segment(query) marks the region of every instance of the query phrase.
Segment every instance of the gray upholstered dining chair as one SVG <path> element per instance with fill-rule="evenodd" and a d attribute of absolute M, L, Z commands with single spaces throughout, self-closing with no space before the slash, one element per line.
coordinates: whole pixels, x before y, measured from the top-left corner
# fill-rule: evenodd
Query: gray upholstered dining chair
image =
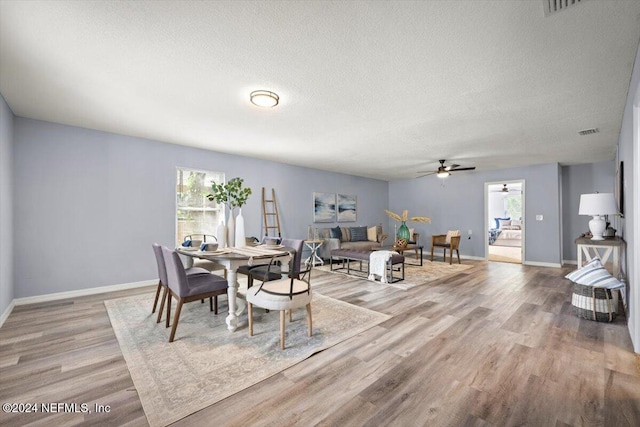
<path fill-rule="evenodd" d="M 164 289 L 157 318 L 157 323 L 160 322 L 167 294 L 167 281 L 166 268 L 160 244 L 154 243 L 152 245 L 157 265 L 159 281 L 158 282 L 152 313 L 154 313 L 156 309 L 160 294 L 160 290 Z M 185 269 L 187 276 L 202 274 L 210 274 L 209 270 L 202 268 L 194 267 L 192 268 Z"/>
<path fill-rule="evenodd" d="M 169 342 L 173 342 L 177 328 L 183 304 L 190 302 L 213 297 L 215 304 L 215 314 L 217 314 L 217 309 L 218 305 L 217 296 L 225 294 L 227 290 L 228 284 L 227 280 L 222 277 L 212 274 L 203 274 L 187 275 L 178 253 L 165 247 L 161 247 L 166 269 L 168 291 L 166 301 L 167 307 L 166 328 L 170 323 L 171 297 L 175 297 L 178 301 L 169 340 Z M 214 308 L 210 299 L 210 310 L 214 312 Z"/>
<path fill-rule="evenodd" d="M 191 234 L 185 236 L 183 240 L 182 246 L 199 248 L 206 244 L 214 244 L 217 249 L 217 240 L 216 236 L 205 234 Z M 226 279 L 227 271 L 223 265 L 211 260 L 188 257 L 185 261 L 188 263 L 187 267 L 196 267 L 205 269 L 211 272 L 220 270 L 224 270 L 224 276 Z M 202 250 L 208 250 L 207 248 Z"/>
<path fill-rule="evenodd" d="M 312 337 L 312 317 L 311 304 L 312 296 L 310 280 L 312 266 L 310 265 L 309 269 L 304 271 L 298 271 L 299 278 L 294 278 L 292 274 L 286 278 L 264 282 L 247 290 L 246 296 L 248 312 L 249 336 L 253 336 L 253 305 L 269 310 L 280 311 L 280 348 L 284 350 L 285 346 L 285 321 L 286 311 L 289 310 L 289 319 L 292 320 L 292 310 L 297 308 L 306 307 L 308 327 L 308 336 Z"/>

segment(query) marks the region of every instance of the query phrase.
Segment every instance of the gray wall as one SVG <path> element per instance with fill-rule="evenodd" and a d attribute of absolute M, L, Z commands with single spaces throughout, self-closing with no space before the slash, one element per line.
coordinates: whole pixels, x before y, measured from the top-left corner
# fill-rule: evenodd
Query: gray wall
<path fill-rule="evenodd" d="M 559 169 L 557 164 L 548 164 L 516 169 L 509 169 L 481 172 L 467 172 L 455 173 L 444 180 L 431 176 L 415 179 L 392 181 L 389 186 L 390 210 L 399 213 L 404 209 L 409 209 L 409 216 L 427 216 L 431 218 L 431 224 L 413 223 L 411 226 L 416 228 L 425 247 L 430 247 L 430 235 L 444 233 L 450 229 L 459 229 L 463 236 L 460 249 L 461 254 L 478 257 L 485 257 L 484 218 L 484 183 L 525 179 L 525 229 L 526 234 L 525 261 L 532 262 L 561 264 L 560 243 Z M 535 221 L 535 214 L 543 214 L 544 221 Z M 472 230 L 472 238 L 468 239 L 468 230 Z M 389 226 L 393 229 L 393 221 Z"/>
<path fill-rule="evenodd" d="M 13 139 L 14 116 L 1 94 L 0 96 L 0 316 L 5 312 L 14 297 L 13 274 L 13 258 L 12 254 L 13 244 L 13 181 L 12 177 L 13 169 Z"/>
<path fill-rule="evenodd" d="M 358 221 L 354 224 L 378 224 L 387 220 L 384 211 L 388 202 L 388 182 L 327 172 L 119 135 L 17 117 L 14 124 L 15 176 L 15 233 L 21 237 L 15 248 L 15 297 L 24 297 L 154 279 L 157 275 L 151 244 L 155 242 L 170 246 L 174 244 L 175 222 L 175 170 L 177 166 L 204 170 L 223 171 L 228 179 L 239 175 L 254 192 L 243 210 L 247 235 L 259 235 L 261 220 L 261 186 L 275 189 L 284 236 L 307 238 L 307 226 L 312 224 L 312 191 L 357 195 Z"/>
<path fill-rule="evenodd" d="M 635 101 L 636 107 L 640 107 L 640 46 L 637 52 L 620 133 L 618 145 L 618 160 L 624 162 L 624 170 L 625 184 L 623 189 L 624 193 L 624 218 L 620 220 L 619 229 L 627 244 L 626 256 L 624 264 L 627 276 L 630 280 L 628 284 L 630 289 L 629 294 L 630 301 L 629 308 L 629 328 L 636 352 L 640 353 L 640 257 L 633 234 L 640 225 L 634 223 L 634 215 L 638 207 L 639 201 L 634 199 L 634 192 L 633 171 L 638 169 L 640 165 L 634 164 L 633 153 L 633 137 L 634 127 L 633 106 Z M 637 151 L 640 147 L 636 146 Z"/>
<path fill-rule="evenodd" d="M 562 195 L 563 212 L 562 216 L 563 230 L 563 260 L 577 261 L 577 252 L 575 242 L 576 238 L 589 230 L 588 223 L 592 217 L 582 215 L 578 215 L 580 195 L 597 192 L 604 193 L 614 193 L 615 165 L 614 161 L 596 163 L 562 167 L 562 184 L 563 188 Z M 614 217 L 610 219 L 614 227 Z"/>

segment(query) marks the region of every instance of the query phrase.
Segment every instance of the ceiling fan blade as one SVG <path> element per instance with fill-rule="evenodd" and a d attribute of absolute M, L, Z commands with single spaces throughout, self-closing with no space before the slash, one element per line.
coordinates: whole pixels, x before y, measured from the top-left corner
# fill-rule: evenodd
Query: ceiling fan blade
<path fill-rule="evenodd" d="M 456 168 L 460 166 L 461 165 L 456 164 L 452 164 L 450 165 L 445 167 L 445 170 L 448 171 L 449 171 Z"/>
<path fill-rule="evenodd" d="M 475 170 L 477 168 L 475 167 L 466 167 L 464 168 L 451 169 L 448 171 L 452 172 L 457 171 L 471 170 Z"/>
<path fill-rule="evenodd" d="M 429 173 L 436 173 L 433 171 L 417 171 L 416 173 L 426 174 Z"/>
<path fill-rule="evenodd" d="M 430 173 L 425 173 L 416 177 L 416 178 L 420 178 L 426 176 L 432 175 L 436 173 L 437 172 L 428 172 Z M 422 172 L 417 172 L 420 173 Z"/>

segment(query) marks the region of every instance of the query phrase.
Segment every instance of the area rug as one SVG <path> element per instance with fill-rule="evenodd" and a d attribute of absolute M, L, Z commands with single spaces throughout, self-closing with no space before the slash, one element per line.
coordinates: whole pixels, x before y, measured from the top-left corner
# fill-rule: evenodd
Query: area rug
<path fill-rule="evenodd" d="M 254 310 L 254 336 L 249 338 L 246 322 L 246 314 L 240 317 L 240 327 L 234 332 L 227 331 L 226 321 L 226 298 L 221 299 L 220 314 L 216 315 L 209 311 L 209 305 L 196 302 L 184 304 L 174 343 L 168 343 L 170 328 L 164 328 L 164 321 L 156 325 L 155 316 L 150 313 L 154 294 L 145 294 L 105 301 L 109 317 L 149 423 L 152 427 L 165 426 L 272 376 L 320 351 L 356 335 L 388 319 L 390 316 L 369 310 L 315 293 L 312 300 L 313 337 L 307 337 L 306 310 L 294 310 L 293 322 L 286 324 L 286 350 L 279 349 L 279 312 L 266 313 L 260 309 Z"/>
<path fill-rule="evenodd" d="M 430 282 L 459 273 L 472 267 L 472 265 L 455 263 L 451 265 L 447 262 L 436 261 L 432 262 L 425 259 L 422 266 L 405 263 L 405 279 L 399 282 L 380 284 L 406 290 L 418 286 L 427 284 Z M 320 270 L 333 273 L 347 275 L 346 270 L 337 270 L 331 271 L 330 267 L 327 263 L 323 266 L 314 267 Z M 357 272 L 353 276 L 358 278 L 367 279 L 366 273 Z M 359 269 L 359 261 L 352 261 L 351 269 Z M 400 276 L 400 272 L 394 272 L 394 276 Z M 366 263 L 363 263 L 363 268 L 366 272 Z M 415 258 L 408 262 L 416 262 Z M 378 279 L 376 283 L 380 283 Z"/>

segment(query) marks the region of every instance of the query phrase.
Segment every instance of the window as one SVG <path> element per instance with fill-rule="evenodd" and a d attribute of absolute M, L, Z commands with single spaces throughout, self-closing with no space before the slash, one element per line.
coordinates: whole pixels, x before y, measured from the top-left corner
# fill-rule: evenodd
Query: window
<path fill-rule="evenodd" d="M 505 212 L 506 216 L 512 219 L 522 219 L 522 198 L 521 194 L 511 195 L 511 194 L 504 198 Z"/>
<path fill-rule="evenodd" d="M 212 182 L 220 183 L 224 182 L 224 174 L 219 172 L 211 172 L 177 168 L 176 195 L 176 243 L 180 244 L 186 235 L 195 234 L 204 234 L 215 235 L 218 224 L 224 220 L 224 205 L 220 205 L 213 201 L 209 201 L 206 196 L 211 193 L 211 186 Z"/>

